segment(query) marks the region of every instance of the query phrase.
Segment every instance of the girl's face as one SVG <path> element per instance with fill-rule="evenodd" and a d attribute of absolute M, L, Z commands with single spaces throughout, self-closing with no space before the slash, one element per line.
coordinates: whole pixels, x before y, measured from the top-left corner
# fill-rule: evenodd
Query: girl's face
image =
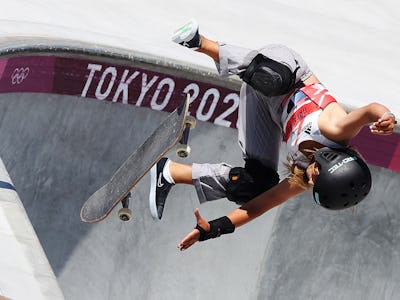
<path fill-rule="evenodd" d="M 310 164 L 306 170 L 306 174 L 308 181 L 307 183 L 311 186 L 314 186 L 315 181 L 317 177 L 319 174 L 319 166 L 317 162 L 315 161 L 311 163 Z"/>

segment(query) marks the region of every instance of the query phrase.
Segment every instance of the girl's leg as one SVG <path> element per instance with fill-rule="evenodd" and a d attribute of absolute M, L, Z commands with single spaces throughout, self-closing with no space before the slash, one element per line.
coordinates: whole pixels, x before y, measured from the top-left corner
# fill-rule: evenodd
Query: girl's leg
<path fill-rule="evenodd" d="M 282 130 L 278 122 L 280 121 L 280 114 L 277 110 L 280 108 L 279 99 L 263 99 L 255 90 L 245 83 L 241 89 L 239 106 L 238 135 L 239 145 L 243 153 L 244 159 L 253 159 L 261 162 L 263 166 L 277 170 L 278 168 L 280 147 L 282 138 L 281 134 Z M 276 111 L 274 109 L 272 100 L 276 101 Z"/>
<path fill-rule="evenodd" d="M 169 170 L 165 170 L 165 173 L 169 171 L 172 178 L 175 184 L 193 184 L 192 175 L 192 166 L 190 165 L 186 165 L 178 163 L 171 161 L 169 165 Z"/>
<path fill-rule="evenodd" d="M 219 46 L 218 42 L 214 41 L 211 40 L 202 35 L 200 35 L 201 40 L 201 44 L 200 48 L 196 50 L 196 51 L 207 55 L 213 59 L 214 61 L 218 63 L 219 61 Z"/>
<path fill-rule="evenodd" d="M 151 179 L 149 201 L 151 215 L 156 219 L 161 219 L 168 194 L 174 184 L 190 184 L 194 185 L 200 202 L 201 203 L 226 197 L 226 185 L 229 179 L 229 173 L 232 167 L 224 163 L 218 164 L 199 164 L 187 165 L 174 162 L 166 158 L 162 158 L 151 170 Z"/>
<path fill-rule="evenodd" d="M 229 180 L 229 172 L 232 167 L 224 163 L 216 164 L 199 164 L 187 165 L 169 161 L 163 171 L 163 175 L 166 180 L 173 184 L 190 184 L 195 186 L 199 199 L 200 203 L 220 199 L 226 197 L 226 186 Z"/>

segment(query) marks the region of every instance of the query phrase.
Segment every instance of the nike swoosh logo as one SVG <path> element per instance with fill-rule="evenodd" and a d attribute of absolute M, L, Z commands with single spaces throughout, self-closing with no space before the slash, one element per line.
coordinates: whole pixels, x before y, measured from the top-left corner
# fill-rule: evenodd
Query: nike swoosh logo
<path fill-rule="evenodd" d="M 157 187 L 161 188 L 165 185 L 161 182 L 162 178 L 162 174 L 161 171 L 158 178 Z"/>

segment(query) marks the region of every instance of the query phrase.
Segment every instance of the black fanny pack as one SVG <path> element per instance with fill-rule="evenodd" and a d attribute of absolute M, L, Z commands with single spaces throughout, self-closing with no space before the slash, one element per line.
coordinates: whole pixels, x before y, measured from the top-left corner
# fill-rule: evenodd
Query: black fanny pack
<path fill-rule="evenodd" d="M 257 54 L 243 73 L 239 74 L 242 80 L 258 91 L 267 96 L 274 96 L 283 95 L 289 92 L 296 87 L 296 74 L 299 68 L 298 66 L 293 73 L 288 66 L 287 66 L 269 58 L 261 54 Z"/>

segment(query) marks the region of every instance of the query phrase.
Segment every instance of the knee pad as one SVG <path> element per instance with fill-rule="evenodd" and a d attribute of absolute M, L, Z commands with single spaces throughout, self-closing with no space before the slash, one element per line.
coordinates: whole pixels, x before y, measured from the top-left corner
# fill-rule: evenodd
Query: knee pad
<path fill-rule="evenodd" d="M 229 200 L 241 205 L 249 201 L 272 187 L 279 182 L 279 175 L 274 169 L 263 166 L 258 160 L 247 160 L 244 168 L 240 167 L 232 168 L 229 174 L 229 181 L 226 188 L 227 192 L 227 197 Z"/>
<path fill-rule="evenodd" d="M 244 72 L 239 75 L 241 79 L 252 87 L 266 96 L 273 96 L 284 95 L 293 89 L 296 85 L 296 73 L 299 68 L 298 66 L 293 72 L 289 67 L 267 57 L 262 54 L 258 54 L 251 62 Z"/>

